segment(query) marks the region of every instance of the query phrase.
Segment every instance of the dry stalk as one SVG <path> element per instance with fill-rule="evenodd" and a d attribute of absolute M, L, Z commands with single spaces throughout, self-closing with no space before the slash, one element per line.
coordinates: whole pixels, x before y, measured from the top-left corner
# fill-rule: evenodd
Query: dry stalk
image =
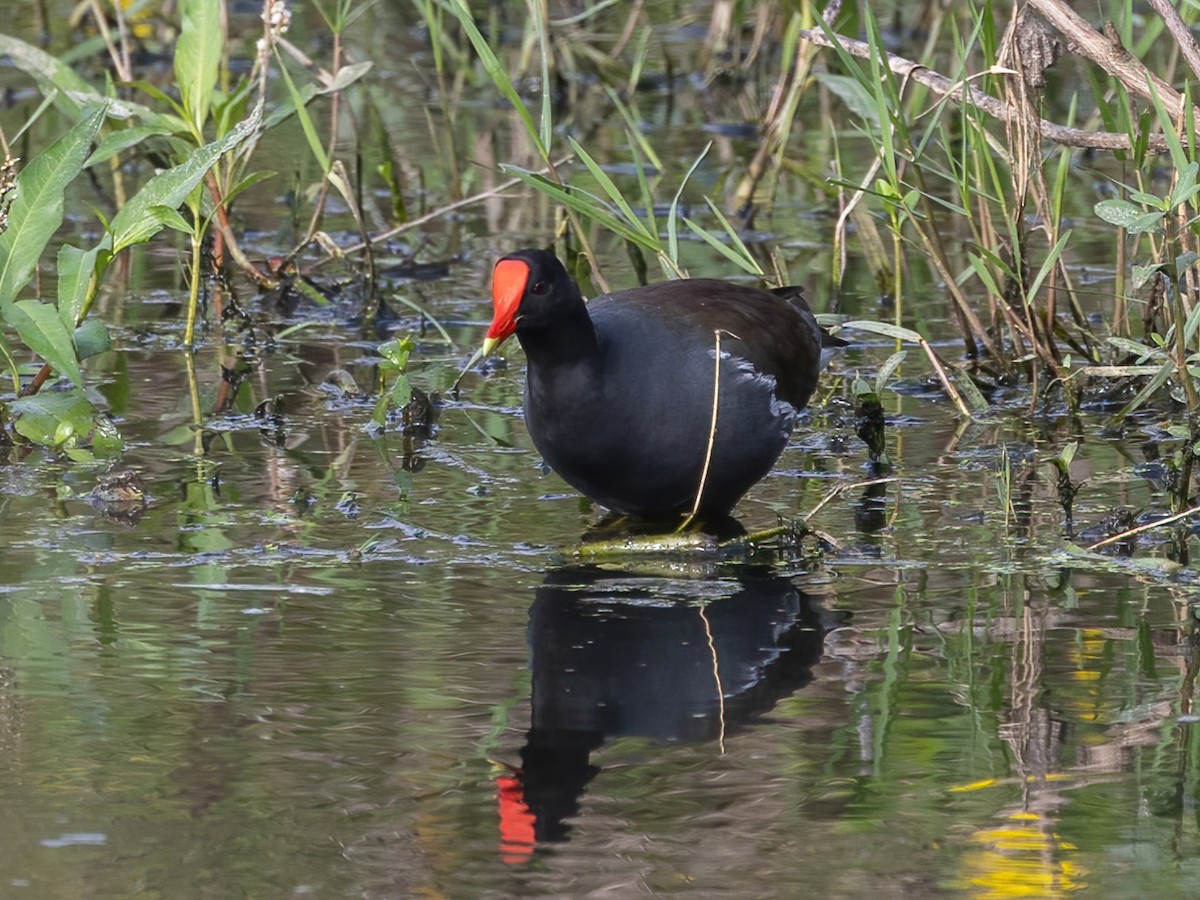
<path fill-rule="evenodd" d="M 1109 537 L 1090 545 L 1085 549 L 1092 551 L 1098 548 L 1164 525 L 1170 524 L 1181 519 L 1200 512 L 1200 506 L 1196 506 L 1182 512 L 1171 515 L 1159 520 L 1139 526 Z"/>
<path fill-rule="evenodd" d="M 700 508 L 710 468 L 718 421 L 719 411 L 719 396 L 721 353 L 721 329 L 714 330 L 715 343 L 714 380 L 711 422 L 704 461 L 695 501 L 691 511 L 676 531 L 682 531 L 690 525 L 697 515 Z M 736 335 L 729 335 L 736 339 Z"/>
<path fill-rule="evenodd" d="M 994 118 L 1004 120 L 1007 114 L 1003 102 L 964 82 L 956 82 L 914 61 L 889 53 L 884 59 L 891 71 L 899 75 L 908 75 L 945 99 L 960 103 L 968 102 Z M 1063 145 L 1082 148 L 1113 150 L 1130 150 L 1132 145 L 1127 134 L 1091 131 L 1064 126 L 1042 119 L 1038 123 L 1044 138 Z M 840 36 L 837 41 L 848 54 L 861 58 L 867 58 L 874 52 L 868 43 Z M 821 31 L 802 30 L 799 36 L 816 45 L 833 48 L 833 41 Z M 1149 148 L 1157 152 L 1167 151 L 1167 144 L 1163 135 L 1149 135 Z"/>
<path fill-rule="evenodd" d="M 726 731 L 725 714 L 725 707 L 723 686 L 719 671 L 719 662 L 710 623 L 705 613 L 705 609 L 702 605 L 698 611 L 704 626 L 705 633 L 712 661 L 712 670 L 717 692 L 719 729 L 718 738 L 718 747 L 721 755 L 725 754 L 725 735 Z"/>

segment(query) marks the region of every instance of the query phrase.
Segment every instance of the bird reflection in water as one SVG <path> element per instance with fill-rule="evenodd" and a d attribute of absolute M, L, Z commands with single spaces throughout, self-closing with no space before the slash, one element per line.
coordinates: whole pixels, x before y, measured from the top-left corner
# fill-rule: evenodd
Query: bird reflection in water
<path fill-rule="evenodd" d="M 808 682 L 833 618 L 789 580 L 762 569 L 742 568 L 733 576 L 691 580 L 613 572 L 591 567 L 552 570 L 538 589 L 530 612 L 529 637 L 532 677 L 531 724 L 521 755 L 521 767 L 498 780 L 502 858 L 517 865 L 530 859 L 539 845 L 567 840 L 585 787 L 599 772 L 589 755 L 611 737 L 639 736 L 667 743 L 722 742 Z"/>

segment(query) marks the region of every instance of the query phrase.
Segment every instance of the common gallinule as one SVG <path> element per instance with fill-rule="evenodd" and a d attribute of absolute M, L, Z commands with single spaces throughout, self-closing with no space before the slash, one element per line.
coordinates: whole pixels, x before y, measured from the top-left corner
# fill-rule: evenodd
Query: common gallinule
<path fill-rule="evenodd" d="M 554 471 L 581 493 L 616 512 L 647 518 L 692 511 L 704 481 L 698 512 L 707 517 L 726 516 L 748 489 L 768 473 L 787 443 L 798 411 L 806 404 L 818 380 L 824 334 L 796 287 L 770 291 L 714 280 L 678 280 L 612 293 L 584 303 L 579 287 L 552 253 L 528 248 L 506 256 L 496 264 L 493 275 L 494 316 L 482 349 L 485 357 L 515 333 L 526 355 L 525 420 L 534 445 Z M 718 383 L 714 429 L 714 382 Z"/>

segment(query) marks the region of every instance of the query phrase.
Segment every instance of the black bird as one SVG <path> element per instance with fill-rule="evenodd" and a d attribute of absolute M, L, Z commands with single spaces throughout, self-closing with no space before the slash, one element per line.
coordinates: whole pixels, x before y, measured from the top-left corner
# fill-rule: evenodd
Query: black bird
<path fill-rule="evenodd" d="M 841 343 L 821 330 L 797 287 L 766 290 L 715 280 L 683 279 L 612 293 L 584 303 L 579 287 L 552 253 L 528 248 L 506 256 L 496 264 L 493 276 L 494 317 L 482 349 L 485 357 L 515 333 L 527 357 L 525 419 L 531 438 L 548 465 L 578 491 L 615 512 L 650 518 L 696 511 L 706 517 L 726 516 L 746 492 L 769 472 L 787 443 L 797 415 L 813 393 L 821 366 L 822 346 Z"/>

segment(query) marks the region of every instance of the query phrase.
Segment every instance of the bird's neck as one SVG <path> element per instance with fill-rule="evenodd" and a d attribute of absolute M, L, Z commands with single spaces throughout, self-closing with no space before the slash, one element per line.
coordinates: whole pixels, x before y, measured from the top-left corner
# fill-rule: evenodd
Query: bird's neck
<path fill-rule="evenodd" d="M 599 341 L 595 327 L 587 311 L 585 302 L 580 297 L 577 302 L 564 303 L 553 321 L 529 327 L 518 327 L 517 335 L 531 367 L 548 370 L 569 367 L 592 368 L 599 359 Z"/>

